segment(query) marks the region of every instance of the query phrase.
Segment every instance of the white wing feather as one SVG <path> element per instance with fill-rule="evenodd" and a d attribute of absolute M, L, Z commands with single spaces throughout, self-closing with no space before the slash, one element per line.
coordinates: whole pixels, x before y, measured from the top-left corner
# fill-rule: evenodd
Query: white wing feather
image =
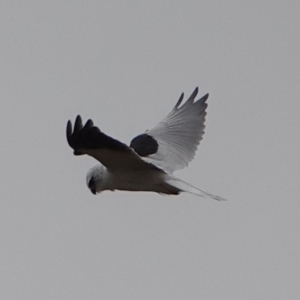
<path fill-rule="evenodd" d="M 194 101 L 199 89 L 197 87 L 195 90 L 186 102 L 180 107 L 179 107 L 183 99 L 183 93 L 181 96 L 172 111 L 159 123 L 155 127 L 145 133 L 151 136 L 157 141 L 159 146 L 157 152 L 147 157 L 142 157 L 145 161 L 150 162 L 170 173 L 188 166 L 189 162 L 193 159 L 198 146 L 203 136 L 205 127 L 204 123 L 206 114 L 205 110 L 207 106 L 205 102 L 209 96 L 207 94 L 197 101 Z"/>

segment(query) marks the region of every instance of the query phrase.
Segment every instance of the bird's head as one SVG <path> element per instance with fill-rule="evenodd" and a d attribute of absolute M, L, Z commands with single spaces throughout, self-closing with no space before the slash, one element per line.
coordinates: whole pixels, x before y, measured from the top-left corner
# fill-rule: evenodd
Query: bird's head
<path fill-rule="evenodd" d="M 87 174 L 86 179 L 86 183 L 88 187 L 94 195 L 106 189 L 106 168 L 102 165 L 98 164 L 90 169 Z"/>

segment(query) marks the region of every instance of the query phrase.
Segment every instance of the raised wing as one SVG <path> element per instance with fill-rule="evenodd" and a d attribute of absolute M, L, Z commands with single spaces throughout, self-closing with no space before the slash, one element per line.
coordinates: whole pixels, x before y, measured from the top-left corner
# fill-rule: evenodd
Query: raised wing
<path fill-rule="evenodd" d="M 101 132 L 99 128 L 94 125 L 92 120 L 88 120 L 84 126 L 83 126 L 81 117 L 78 115 L 75 121 L 74 128 L 73 130 L 71 121 L 68 121 L 66 130 L 67 140 L 71 148 L 74 148 L 74 155 L 81 155 L 86 154 L 92 156 L 105 166 L 108 169 L 114 170 L 119 169 L 158 169 L 155 166 L 142 160 L 130 147 L 112 138 Z"/>
<path fill-rule="evenodd" d="M 176 170 L 181 169 L 188 166 L 189 162 L 193 159 L 198 146 L 204 134 L 206 110 L 207 106 L 206 101 L 209 95 L 205 95 L 195 102 L 195 99 L 198 93 L 198 88 L 196 88 L 186 102 L 180 106 L 183 100 L 184 94 L 182 94 L 171 112 L 159 123 L 155 127 L 136 137 L 132 140 L 130 146 L 145 160 L 152 163 L 166 171 L 171 173 Z"/>

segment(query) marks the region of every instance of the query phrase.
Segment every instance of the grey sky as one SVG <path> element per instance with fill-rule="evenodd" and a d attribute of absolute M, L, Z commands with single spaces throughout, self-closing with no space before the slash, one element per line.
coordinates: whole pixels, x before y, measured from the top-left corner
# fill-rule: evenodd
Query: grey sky
<path fill-rule="evenodd" d="M 1 146 L 0 235 L 0 299 L 147 299 L 298 299 L 300 292 L 300 225 L 299 176 L 300 44 L 299 1 L 25 1 L 2 1 L 0 5 Z M 65 139 L 65 122 L 80 113 L 85 118 L 91 118 L 104 132 L 127 143 L 136 135 L 153 126 L 173 107 L 182 91 L 189 95 L 198 84 L 201 94 L 210 92 L 206 133 L 195 158 L 188 168 L 175 174 L 194 185 L 230 200 L 222 203 L 185 194 L 175 197 L 165 197 L 152 193 L 107 192 L 93 196 L 85 185 L 86 171 L 97 162 L 87 157 L 74 157 Z"/>

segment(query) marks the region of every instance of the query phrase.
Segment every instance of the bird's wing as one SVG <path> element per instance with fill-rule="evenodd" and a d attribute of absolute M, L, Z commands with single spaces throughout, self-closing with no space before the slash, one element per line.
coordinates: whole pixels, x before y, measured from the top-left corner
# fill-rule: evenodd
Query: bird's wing
<path fill-rule="evenodd" d="M 209 95 L 205 95 L 195 102 L 195 99 L 198 93 L 198 88 L 196 88 L 186 102 L 180 106 L 183 100 L 184 94 L 182 94 L 171 112 L 159 123 L 155 127 L 136 137 L 132 140 L 130 145 L 144 160 L 152 163 L 166 171 L 171 173 L 176 170 L 186 167 L 193 158 L 204 133 L 206 110 L 207 106 L 206 101 Z"/>
<path fill-rule="evenodd" d="M 72 122 L 68 121 L 66 130 L 67 140 L 71 148 L 74 148 L 74 155 L 81 155 L 86 154 L 92 156 L 105 166 L 106 168 L 111 170 L 122 169 L 148 169 L 146 170 L 157 169 L 157 167 L 150 163 L 144 161 L 137 155 L 133 149 L 101 132 L 99 128 L 93 125 L 93 121 L 89 119 L 83 127 L 81 116 L 78 115 L 75 121 L 74 128 L 72 128 Z"/>

